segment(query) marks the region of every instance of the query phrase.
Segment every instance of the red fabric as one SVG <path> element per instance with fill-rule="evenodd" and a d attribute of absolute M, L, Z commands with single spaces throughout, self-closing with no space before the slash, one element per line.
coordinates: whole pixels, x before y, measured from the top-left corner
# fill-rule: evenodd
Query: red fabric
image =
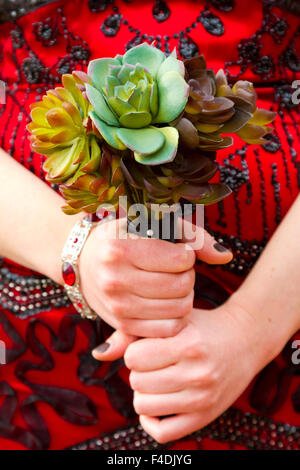
<path fill-rule="evenodd" d="M 58 36 L 56 44 L 50 47 L 44 47 L 34 34 L 32 25 L 53 16 L 53 21 L 61 21 L 56 9 L 61 5 L 69 40 L 74 41 L 77 36 L 88 44 L 91 51 L 91 59 L 123 53 L 125 44 L 135 36 L 122 24 L 116 37 L 106 37 L 100 30 L 101 24 L 112 11 L 109 6 L 104 12 L 93 13 L 88 9 L 87 1 L 71 0 L 56 2 L 23 17 L 17 23 L 24 33 L 26 43 L 23 48 L 12 50 L 11 32 L 16 26 L 10 22 L 0 26 L 1 76 L 6 82 L 9 91 L 13 91 L 15 82 L 19 81 L 17 89 L 13 95 L 8 94 L 6 106 L 0 110 L 0 145 L 27 167 L 32 166 L 37 175 L 41 175 L 42 156 L 34 155 L 31 163 L 29 143 L 25 129 L 29 106 L 47 87 L 44 82 L 28 86 L 21 68 L 22 60 L 35 54 L 53 76 L 53 85 L 59 76 L 57 72 L 58 58 L 65 56 L 68 46 L 62 33 Z M 291 144 L 287 141 L 288 132 L 294 141 L 294 148 L 299 149 L 299 130 L 294 122 L 295 116 L 286 111 L 284 118 L 278 117 L 275 125 L 285 158 L 280 151 L 273 154 L 260 149 L 258 166 L 256 147 L 248 148 L 246 160 L 249 171 L 252 191 L 249 204 L 248 186 L 244 185 L 224 202 L 225 225 L 221 230 L 224 234 L 243 237 L 248 240 L 260 240 L 267 234 L 269 238 L 277 226 L 278 205 L 282 218 L 298 194 L 297 165 L 291 155 Z M 51 371 L 29 371 L 27 377 L 31 382 L 76 390 L 90 397 L 96 405 L 98 420 L 95 424 L 83 426 L 72 424 L 62 418 L 44 401 L 38 402 L 37 407 L 47 424 L 51 437 L 50 449 L 61 449 L 97 436 L 102 432 L 117 429 L 127 424 L 128 420 L 113 409 L 103 388 L 91 385 L 85 386 L 78 377 L 79 355 L 88 348 L 88 337 L 81 329 L 77 327 L 75 344 L 70 352 L 55 352 L 51 343 L 49 332 L 42 324 L 38 324 L 36 333 L 42 344 L 50 351 L 55 364 Z M 250 38 L 260 27 L 262 20 L 262 3 L 258 0 L 245 1 L 237 0 L 233 12 L 225 13 L 212 9 L 223 21 L 226 30 L 222 37 L 210 35 L 201 24 L 189 32 L 189 37 L 198 45 L 200 52 L 205 54 L 208 64 L 216 71 L 224 66 L 224 62 L 238 60 L 238 45 L 242 38 Z M 170 35 L 195 21 L 198 10 L 203 10 L 204 2 L 174 0 L 170 2 L 171 16 L 165 23 L 158 23 L 152 16 L 153 1 L 144 0 L 125 4 L 121 1 L 115 2 L 131 24 L 150 35 Z M 21 361 L 40 362 L 37 356 L 28 347 L 21 357 L 5 366 L 0 366 L 0 381 L 5 380 L 17 393 L 19 405 L 32 394 L 31 388 L 23 384 L 16 375 L 16 368 Z M 296 17 L 275 8 L 273 13 L 288 20 L 288 29 L 281 44 L 275 44 L 271 36 L 264 37 L 262 53 L 272 56 L 276 62 L 291 40 L 298 23 Z M 300 426 L 299 413 L 295 412 L 290 398 L 299 386 L 299 377 L 294 379 L 288 391 L 288 396 L 279 410 L 272 416 L 273 420 Z M 200 266 L 199 271 L 216 281 L 229 293 L 235 291 L 244 278 L 231 272 Z M 261 87 L 263 80 L 248 67 L 240 78 L 256 81 L 259 97 L 259 106 L 269 108 L 274 105 L 274 86 Z M 42 312 L 36 317 L 52 328 L 56 336 L 63 317 L 75 312 L 73 307 Z M 2 311 L 26 344 L 32 319 L 21 320 L 8 311 Z M 219 152 L 218 161 L 222 164 L 230 154 L 236 155 L 230 162 L 240 168 L 241 163 L 235 151 L 245 145 L 236 137 L 235 148 Z M 218 205 L 205 209 L 210 229 L 220 231 Z M 250 385 L 234 406 L 246 411 L 257 413 L 249 404 Z M 206 438 L 201 445 L 205 449 L 229 449 L 231 445 Z M 0 438 L 0 449 L 18 449 L 24 447 L 12 440 Z M 277 163 L 277 180 L 280 186 L 280 202 L 275 197 L 272 164 Z M 196 441 L 187 440 L 176 444 L 171 448 L 197 449 Z M 27 427 L 18 409 L 12 422 L 21 428 Z M 0 327 L 0 338 L 5 340 L 8 347 L 12 346 L 12 338 Z M 284 69 L 284 79 L 291 81 L 297 77 L 292 70 Z M 272 83 L 283 78 L 280 68 L 276 68 Z M 109 365 L 105 365 L 95 375 L 103 377 Z M 240 69 L 238 65 L 228 68 L 233 75 Z M 128 371 L 123 367 L 122 376 L 128 383 Z M 170 39 L 171 48 L 178 44 L 178 40 Z M 285 165 L 287 165 L 290 182 L 288 185 Z M 20 123 L 17 115 L 24 111 Z M 85 69 L 85 63 L 76 66 Z M 277 359 L 278 364 L 282 364 L 282 358 Z M 12 144 L 12 136 L 15 131 L 15 139 Z M 295 115 L 299 125 L 299 114 Z"/>

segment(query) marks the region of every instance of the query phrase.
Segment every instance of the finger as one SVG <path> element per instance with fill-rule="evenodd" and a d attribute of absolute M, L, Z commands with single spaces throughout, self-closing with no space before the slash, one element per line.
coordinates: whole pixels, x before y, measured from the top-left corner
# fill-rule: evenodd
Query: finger
<path fill-rule="evenodd" d="M 111 361 L 123 357 L 126 350 L 129 345 L 130 344 L 137 339 L 135 336 L 127 335 L 117 330 L 103 343 L 93 350 L 92 354 L 94 358 L 100 361 Z"/>
<path fill-rule="evenodd" d="M 184 382 L 184 374 L 179 369 L 178 364 L 175 364 L 163 369 L 145 372 L 140 372 L 132 370 L 129 377 L 130 383 L 132 389 L 141 393 L 154 394 L 159 394 L 172 393 L 177 392 L 183 390 L 186 386 Z"/>
<path fill-rule="evenodd" d="M 128 257 L 136 267 L 146 271 L 170 273 L 180 273 L 189 270 L 194 266 L 195 260 L 195 253 L 191 250 L 186 250 L 184 243 L 173 244 L 163 240 L 153 239 L 145 239 L 141 238 L 134 240 L 127 240 L 127 255 Z"/>
<path fill-rule="evenodd" d="M 123 281 L 129 289 L 134 295 L 145 298 L 168 299 L 183 298 L 190 294 L 193 289 L 195 282 L 195 272 L 193 268 L 183 273 L 162 273 L 148 272 L 141 270 L 127 274 L 127 279 Z M 138 282 L 135 281 L 138 274 Z"/>
<path fill-rule="evenodd" d="M 193 249 L 198 259 L 209 264 L 225 264 L 231 261 L 233 256 L 230 250 L 229 250 L 222 245 L 202 227 L 198 227 L 188 220 L 178 219 L 179 228 L 181 223 L 182 236 L 182 240 L 187 243 L 187 248 Z"/>
<path fill-rule="evenodd" d="M 180 413 L 188 413 L 191 409 L 191 403 L 196 403 L 198 410 L 208 408 L 208 404 L 206 404 L 204 399 L 200 396 L 199 390 L 193 389 L 186 389 L 174 393 L 152 394 L 143 393 L 136 391 L 134 393 L 134 400 L 133 402 L 136 413 L 140 415 L 157 416 L 161 416 Z"/>
<path fill-rule="evenodd" d="M 132 306 L 128 309 L 128 313 L 125 317 L 136 319 L 148 319 L 146 320 L 158 319 L 162 320 L 165 319 L 180 318 L 190 313 L 193 307 L 194 292 L 193 290 L 186 296 L 181 298 L 165 299 L 146 299 L 135 295 L 129 296 L 128 304 Z"/>
<path fill-rule="evenodd" d="M 147 338 L 164 338 L 171 337 L 176 335 L 186 326 L 187 322 L 186 317 L 181 317 L 183 318 L 160 320 L 149 320 L 131 319 L 127 319 L 122 323 L 118 329 L 129 335 Z"/>
<path fill-rule="evenodd" d="M 178 415 L 162 419 L 143 415 L 140 416 L 140 423 L 144 430 L 158 442 L 162 444 L 179 439 L 202 428 L 208 424 L 211 420 L 206 414 L 192 413 L 187 413 Z"/>
<path fill-rule="evenodd" d="M 145 371 L 149 371 L 167 367 L 177 363 L 180 358 L 180 352 L 177 346 L 177 343 L 174 337 L 164 338 L 147 338 L 141 339 L 129 345 L 125 353 L 124 358 L 126 366 L 130 369 L 142 372 Z"/>

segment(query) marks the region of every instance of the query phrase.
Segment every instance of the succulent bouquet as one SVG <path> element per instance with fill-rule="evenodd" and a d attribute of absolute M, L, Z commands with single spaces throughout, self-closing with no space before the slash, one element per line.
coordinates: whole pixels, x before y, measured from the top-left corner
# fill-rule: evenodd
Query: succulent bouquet
<path fill-rule="evenodd" d="M 275 117 L 275 113 L 257 107 L 256 100 L 257 96 L 252 83 L 245 81 L 238 81 L 230 87 L 222 69 L 216 74 L 207 68 L 204 56 L 198 56 L 183 62 L 176 57 L 176 51 L 167 57 L 156 47 L 144 43 L 114 58 L 100 58 L 89 62 L 87 73 L 77 71 L 62 76 L 62 86 L 48 91 L 42 100 L 31 105 L 31 121 L 28 127 L 33 150 L 45 156 L 44 168 L 48 182 L 60 184 L 60 190 L 66 201 L 63 211 L 69 215 L 80 212 L 95 213 L 99 207 L 108 204 L 118 207 L 119 196 L 127 195 L 131 202 L 139 202 L 148 206 L 152 203 L 166 203 L 170 205 L 183 201 L 204 204 L 211 204 L 221 200 L 231 192 L 229 187 L 220 183 L 209 183 L 217 171 L 216 156 L 218 150 L 231 146 L 233 142 L 231 134 L 236 134 L 249 144 L 262 144 L 267 142 L 263 137 L 273 129 L 267 126 Z"/>

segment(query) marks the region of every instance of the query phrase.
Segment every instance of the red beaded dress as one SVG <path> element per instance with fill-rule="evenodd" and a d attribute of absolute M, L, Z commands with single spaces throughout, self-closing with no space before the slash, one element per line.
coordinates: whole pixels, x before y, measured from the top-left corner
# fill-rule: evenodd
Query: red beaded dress
<path fill-rule="evenodd" d="M 188 58 L 204 52 L 209 66 L 215 69 L 224 68 L 229 79 L 237 78 L 253 80 L 259 93 L 259 106 L 278 111 L 274 133 L 263 147 L 249 146 L 237 138 L 234 147 L 220 152 L 218 158 L 220 171 L 217 177 L 231 186 L 233 193 L 225 201 L 206 209 L 206 225 L 216 238 L 233 250 L 234 258 L 229 266 L 211 267 L 199 263 L 195 289 L 197 302 L 210 308 L 219 305 L 238 287 L 253 265 L 298 193 L 300 184 L 299 131 L 299 106 L 292 101 L 292 82 L 300 76 L 300 51 L 299 2 L 286 0 L 168 0 L 164 1 L 144 0 L 42 0 L 14 1 L 0 0 L 0 79 L 7 84 L 6 105 L 0 105 L 0 145 L 14 158 L 40 178 L 44 178 L 41 166 L 43 158 L 31 151 L 25 127 L 29 119 L 29 105 L 59 83 L 63 74 L 75 69 L 86 70 L 88 60 L 103 56 L 112 56 L 144 41 L 156 41 L 156 46 L 168 53 L 176 46 L 181 58 Z M 292 358 L 294 336 L 288 343 L 280 355 L 257 376 L 239 399 L 221 416 L 206 427 L 183 439 L 162 446 L 141 430 L 132 405 L 132 392 L 128 383 L 128 372 L 122 360 L 101 364 L 92 358 L 90 351 L 110 334 L 111 328 L 103 322 L 99 324 L 81 319 L 67 299 L 63 289 L 45 277 L 16 265 L 7 259 L 2 259 L 0 266 L 0 339 L 6 343 L 6 365 L 0 365 L 0 449 L 168 449 L 300 449 L 300 366 Z"/>

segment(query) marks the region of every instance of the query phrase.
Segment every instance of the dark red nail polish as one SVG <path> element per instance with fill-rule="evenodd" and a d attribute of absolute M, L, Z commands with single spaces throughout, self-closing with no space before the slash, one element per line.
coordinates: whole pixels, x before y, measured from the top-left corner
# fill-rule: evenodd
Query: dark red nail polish
<path fill-rule="evenodd" d="M 225 252 L 229 252 L 229 250 L 219 243 L 217 242 L 212 246 L 216 249 L 215 250 L 221 253 Z"/>
<path fill-rule="evenodd" d="M 98 347 L 93 350 L 93 352 L 102 354 L 103 353 L 110 347 L 110 343 L 106 342 L 103 343 L 98 346 Z"/>

